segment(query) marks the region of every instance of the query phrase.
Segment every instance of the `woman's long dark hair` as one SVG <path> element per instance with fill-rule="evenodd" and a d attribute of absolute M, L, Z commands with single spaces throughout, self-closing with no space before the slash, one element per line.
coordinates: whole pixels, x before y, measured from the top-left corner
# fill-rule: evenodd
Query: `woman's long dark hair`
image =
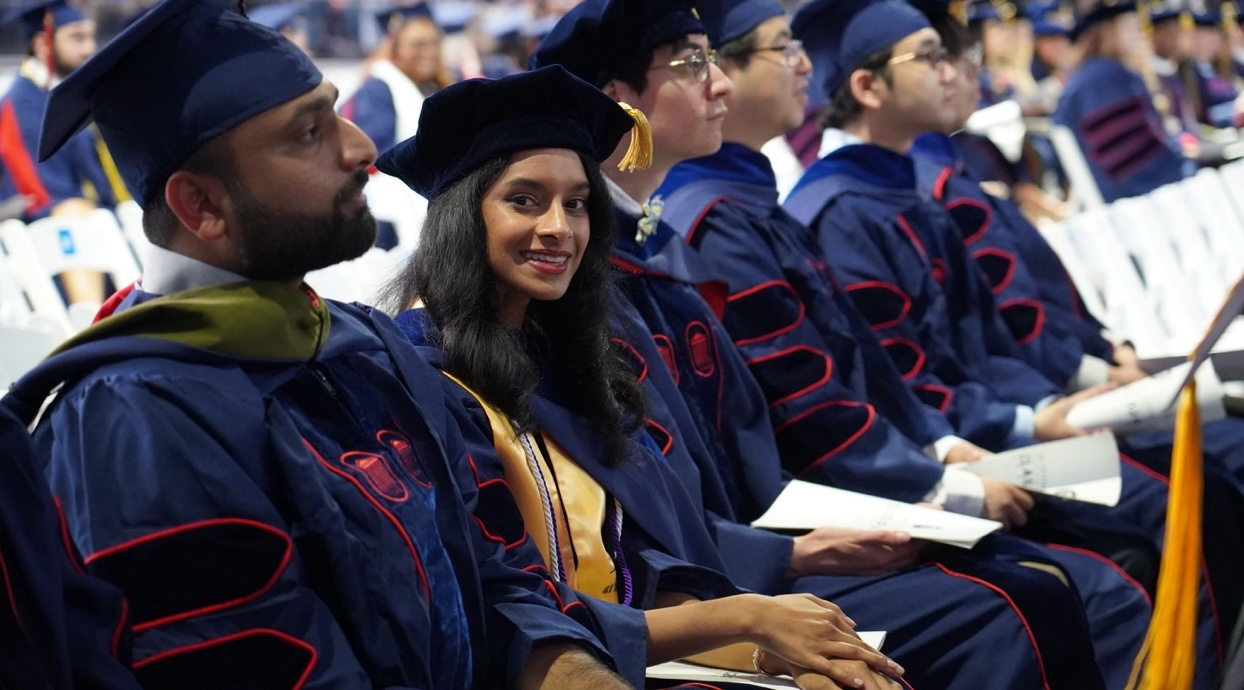
<path fill-rule="evenodd" d="M 508 328 L 498 317 L 498 284 L 487 261 L 487 233 L 482 214 L 483 195 L 510 164 L 508 155 L 490 160 L 430 200 L 418 247 L 403 269 L 382 291 L 378 302 L 388 313 L 402 312 L 420 298 L 437 326 L 446 370 L 465 382 L 484 399 L 507 414 L 521 433 L 537 430 L 529 402 L 542 373 L 528 349 L 528 337 L 540 339 L 557 387 L 576 411 L 589 419 L 603 438 L 605 461 L 612 467 L 626 460 L 626 436 L 640 427 L 645 416 L 645 400 L 636 377 L 611 340 L 610 316 L 615 295 L 609 257 L 614 241 L 614 214 L 609 190 L 595 160 L 580 154 L 590 189 L 587 209 L 591 232 L 583 256 L 564 296 L 556 301 L 531 300 L 523 332 Z"/>

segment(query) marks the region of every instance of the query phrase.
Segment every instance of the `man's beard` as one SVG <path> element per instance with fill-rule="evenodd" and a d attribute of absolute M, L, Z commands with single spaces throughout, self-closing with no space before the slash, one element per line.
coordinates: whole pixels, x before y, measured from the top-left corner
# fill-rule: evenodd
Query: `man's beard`
<path fill-rule="evenodd" d="M 322 214 L 275 211 L 255 198 L 241 186 L 231 182 L 229 191 L 241 230 L 241 248 L 243 253 L 240 273 L 251 280 L 290 281 L 300 278 L 309 272 L 359 257 L 373 245 L 376 237 L 376 222 L 368 207 L 364 207 L 353 218 L 347 218 L 340 207 L 367 183 L 367 171 L 359 171 L 351 182 L 336 194 L 331 213 Z"/>
<path fill-rule="evenodd" d="M 56 77 L 63 80 L 67 77 L 82 64 L 72 65 L 67 62 L 63 61 L 59 55 L 53 54 L 53 67 Z"/>

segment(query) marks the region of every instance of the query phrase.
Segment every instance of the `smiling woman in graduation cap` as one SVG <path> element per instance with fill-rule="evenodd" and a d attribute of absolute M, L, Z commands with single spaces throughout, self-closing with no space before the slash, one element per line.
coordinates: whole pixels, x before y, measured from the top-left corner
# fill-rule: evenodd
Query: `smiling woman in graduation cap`
<path fill-rule="evenodd" d="M 430 199 L 428 217 L 419 247 L 403 273 L 388 287 L 386 300 L 403 330 L 447 376 L 447 389 L 458 396 L 493 442 L 501 463 L 493 467 L 475 463 L 483 486 L 514 491 L 522 516 L 480 513 L 490 531 L 510 544 L 532 537 L 554 577 L 609 604 L 593 603 L 595 614 L 606 621 L 607 642 L 621 668 L 633 668 L 742 643 L 701 660 L 739 670 L 797 671 L 806 683 L 819 681 L 797 667 L 810 667 L 851 687 L 884 688 L 890 682 L 867 668 L 891 673 L 897 667 L 854 637 L 849 620 L 834 605 L 807 595 L 773 598 L 739 593 L 724 577 L 710 536 L 654 441 L 640 428 L 646 412 L 638 382 L 611 340 L 609 254 L 613 241 L 612 205 L 598 166 L 636 124 L 625 110 L 599 90 L 554 66 L 497 80 L 470 80 L 443 90 L 426 100 L 417 135 L 382 156 L 376 165 Z"/>

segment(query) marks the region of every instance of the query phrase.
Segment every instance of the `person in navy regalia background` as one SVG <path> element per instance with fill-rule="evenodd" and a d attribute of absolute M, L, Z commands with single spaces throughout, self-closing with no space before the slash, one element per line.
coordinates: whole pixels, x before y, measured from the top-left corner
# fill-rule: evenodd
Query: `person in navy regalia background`
<path fill-rule="evenodd" d="M 956 221 L 945 210 L 919 197 L 910 146 L 920 132 L 945 130 L 953 114 L 944 106 L 954 94 L 955 66 L 924 16 L 908 13 L 909 23 L 899 27 L 896 17 L 906 11 L 891 3 L 881 26 L 908 31 L 886 49 L 844 41 L 840 61 L 826 60 L 842 81 L 828 89 L 837 94 L 847 130 L 869 142 L 832 152 L 810 169 L 786 201 L 787 209 L 814 228 L 829 261 L 895 361 L 917 385 L 929 380 L 950 387 L 952 406 L 965 382 L 984 395 L 989 408 L 1009 407 L 1022 425 L 1035 408 L 1037 424 L 1007 441 L 1022 444 L 1046 438 L 1041 418 L 1056 406 L 1074 404 L 1078 396 L 1048 402 L 1041 397 L 1062 392 L 1027 362 L 995 310 L 991 292 L 968 257 Z M 1154 473 L 1131 462 L 1123 462 L 1124 491 L 1119 506 L 1106 510 L 1084 504 L 1042 501 L 1024 532 L 1045 540 L 1074 543 L 1111 555 L 1118 536 L 1130 543 L 1137 535 L 1157 544 L 1162 536 L 1166 488 Z M 797 36 L 803 26 L 809 35 L 832 14 L 814 3 L 796 18 Z M 1206 680 L 1212 672 L 1215 622 L 1208 608 L 1202 621 Z M 919 59 L 922 53 L 930 56 L 922 74 L 902 74 L 897 67 Z M 1066 436 L 1080 434 L 1061 418 L 1058 426 Z M 892 307 L 894 293 L 906 299 L 901 313 Z M 971 422 L 972 414 L 961 414 L 951 418 Z M 840 53 L 827 41 L 832 57 Z M 875 286 L 889 286 L 881 295 Z"/>
<path fill-rule="evenodd" d="M 1053 118 L 1074 132 L 1104 199 L 1108 201 L 1144 194 L 1165 184 L 1177 181 L 1195 172 L 1195 164 L 1184 156 L 1177 141 L 1167 133 L 1155 108 L 1149 91 L 1138 72 L 1140 65 L 1131 64 L 1145 57 L 1138 47 L 1142 40 L 1135 2 L 1126 1 L 1113 3 L 1092 3 L 1078 14 L 1072 37 L 1079 55 Z"/>
<path fill-rule="evenodd" d="M 626 3 L 592 3 L 565 17 L 575 27 L 554 35 L 536 53 L 533 64 L 563 63 L 629 103 L 640 102 L 654 129 L 656 162 L 647 172 L 619 173 L 606 163 L 606 173 L 617 184 L 615 203 L 626 204 L 615 259 L 630 306 L 622 311 L 618 331 L 630 349 L 654 406 L 650 425 L 673 464 L 689 452 L 700 472 L 702 499 L 711 516 L 728 572 L 740 582 L 774 593 L 794 588 L 833 598 L 842 594 L 879 626 L 896 632 L 897 651 L 913 658 L 907 674 L 936 686 L 957 681 L 971 683 L 971 670 L 947 659 L 965 660 L 992 649 L 1008 655 L 1017 688 L 1043 673 L 1041 663 L 1032 663 L 1031 650 L 1015 646 L 1003 650 L 987 636 L 1001 629 L 978 629 L 988 639 L 979 640 L 969 632 L 980 615 L 1005 628 L 1029 609 L 982 611 L 998 602 L 980 588 L 1000 587 L 1021 600 L 1042 577 L 1023 585 L 1024 573 L 1000 568 L 980 580 L 985 564 L 964 579 L 960 564 L 897 571 L 910 559 L 911 547 L 882 534 L 845 534 L 819 530 L 795 548 L 792 539 L 751 529 L 745 524 L 771 503 L 780 487 L 779 460 L 763 397 L 700 291 L 720 307 L 725 296 L 692 249 L 681 243 L 665 223 L 654 218 L 660 201 L 653 197 L 643 220 L 638 199 L 647 199 L 672 164 L 697 152 L 708 153 L 718 148 L 717 123 L 723 78 L 704 60 L 698 61 L 702 71 L 688 69 L 676 91 L 663 75 L 667 53 L 638 50 L 633 43 L 621 50 L 593 51 L 585 48 L 621 36 L 626 29 L 607 20 Z M 1091 687 L 1097 683 L 1087 639 L 1073 642 L 1054 633 L 1051 639 L 1033 628 L 1046 656 L 1063 658 L 1054 685 Z M 922 614 L 898 591 L 913 587 L 941 594 L 920 603 L 955 615 Z M 915 501 L 928 490 L 896 475 L 888 494 Z M 879 577 L 794 580 L 799 574 L 887 572 Z M 837 548 L 867 550 L 862 563 L 837 557 Z M 1056 585 L 1033 600 L 1051 604 L 1067 591 Z M 630 80 L 647 73 L 645 88 L 618 85 L 622 69 Z M 629 15 L 638 21 L 646 10 L 634 6 Z M 702 83 L 703 99 L 689 85 Z M 931 617 L 939 621 L 934 628 L 922 623 Z M 943 470 L 927 459 L 935 476 Z M 1041 615 L 1027 620 L 1040 628 Z M 697 98 L 672 96 L 690 92 Z"/>
<path fill-rule="evenodd" d="M 556 65 L 497 81 L 471 80 L 428 98 L 417 136 L 381 157 L 377 165 L 429 198 L 429 222 L 419 249 L 387 291 L 399 325 L 446 374 L 452 391 L 474 412 L 502 458 L 501 467 L 475 466 L 483 482 L 513 487 L 525 523 L 554 576 L 588 595 L 644 611 L 643 622 L 606 628 L 615 659 L 633 656 L 641 683 L 643 666 L 693 654 L 696 661 L 744 671 L 753 671 L 753 650 L 765 670 L 786 672 L 788 663 L 827 674 L 842 684 L 868 675 L 863 659 L 885 672 L 894 670 L 885 659 L 860 646 L 833 605 L 803 596 L 778 599 L 734 593 L 701 517 L 652 439 L 643 430 L 643 396 L 626 359 L 609 338 L 612 208 L 599 166 L 634 123 L 614 101 Z M 482 517 L 491 533 L 512 531 L 515 516 L 496 512 Z M 890 685 L 881 677 L 867 681 L 870 688 Z M 750 643 L 724 649 L 730 640 Z"/>
<path fill-rule="evenodd" d="M 37 146 L 48 90 L 75 70 L 95 52 L 95 23 L 63 0 L 40 0 L 11 7 L 4 15 L 5 23 L 19 23 L 29 50 L 12 85 L 0 105 L 0 201 L 19 195 L 25 199 L 23 219 L 29 222 L 74 204 L 111 206 L 130 197 L 117 173 L 108 152 L 89 130 L 79 134 L 57 155 L 46 161 L 37 162 Z"/>
<path fill-rule="evenodd" d="M 109 314 L 16 384 L 2 402 L 29 422 L 54 386 L 65 383 L 33 433 L 37 457 L 66 514 L 66 534 L 85 556 L 88 571 L 120 587 L 130 605 L 136 675 L 146 687 L 568 687 L 627 687 L 601 663 L 609 658 L 592 632 L 589 612 L 531 567 L 539 555 L 526 547 L 507 549 L 488 538 L 471 513 L 479 498 L 461 428 L 470 429 L 464 409 L 442 395 L 438 374 L 422 360 L 388 318 L 367 308 L 324 302 L 300 282 L 304 273 L 363 253 L 376 231 L 361 192 L 376 151 L 361 131 L 332 112 L 336 92 L 302 51 L 277 34 L 213 2 L 169 0 L 153 8 L 51 93 L 40 156 L 52 155 L 93 117 L 117 157 L 118 166 L 144 207 L 145 230 L 156 248 L 140 284 L 105 309 Z"/>
<path fill-rule="evenodd" d="M 784 19 L 778 17 L 751 36 L 742 36 L 750 26 L 724 31 L 723 66 L 735 85 L 723 130 L 727 141 L 717 154 L 676 165 L 661 188 L 666 200 L 664 216 L 730 284 L 725 323 L 764 388 L 787 467 L 799 473 L 801 460 L 820 458 L 815 473 L 803 476 L 837 485 L 863 477 L 867 483 L 852 488 L 884 495 L 900 482 L 891 475 L 906 471 L 908 481 L 932 466 L 940 479 L 943 469 L 910 439 L 923 438 L 945 451 L 958 442 L 945 419 L 913 397 L 849 299 L 835 283 L 813 235 L 778 207 L 772 172 L 759 149 L 768 138 L 797 122 L 800 114 L 799 84 L 808 74 L 806 57 L 784 64 L 765 60 L 764 47 L 790 38 Z M 1097 599 L 1085 590 L 1098 638 L 1100 659 L 1114 681 L 1127 676 L 1147 611 L 1144 604 L 1108 625 L 1100 611 L 1120 612 L 1109 596 Z M 950 479 L 959 472 L 951 466 L 925 499 L 957 492 L 946 508 L 974 514 L 981 510 L 979 494 L 985 493 L 985 514 L 1020 526 L 1024 521 L 1023 504 L 1010 514 L 1008 501 L 1029 499 L 1011 485 L 968 477 L 968 486 Z M 868 410 L 865 425 L 852 421 L 851 411 Z M 892 440 L 879 451 L 870 439 L 880 435 Z M 981 449 L 959 442 L 959 450 L 976 451 L 969 459 L 980 457 Z M 1133 590 L 1121 596 L 1143 602 L 1144 594 Z M 935 436 L 921 430 L 921 423 L 939 431 Z"/>

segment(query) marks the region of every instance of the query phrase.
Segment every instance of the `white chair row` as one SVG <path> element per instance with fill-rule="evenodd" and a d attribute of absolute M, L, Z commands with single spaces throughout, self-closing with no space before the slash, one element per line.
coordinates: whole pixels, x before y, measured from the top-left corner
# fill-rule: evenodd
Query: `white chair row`
<path fill-rule="evenodd" d="M 1042 229 L 1091 309 L 1112 331 L 1133 341 L 1143 354 L 1182 354 L 1194 347 L 1231 287 L 1244 275 L 1244 200 L 1228 192 L 1244 181 L 1244 168 L 1221 170 L 1206 169 L 1180 183 L 1168 185 L 1146 195 L 1084 210 L 1064 223 Z"/>

